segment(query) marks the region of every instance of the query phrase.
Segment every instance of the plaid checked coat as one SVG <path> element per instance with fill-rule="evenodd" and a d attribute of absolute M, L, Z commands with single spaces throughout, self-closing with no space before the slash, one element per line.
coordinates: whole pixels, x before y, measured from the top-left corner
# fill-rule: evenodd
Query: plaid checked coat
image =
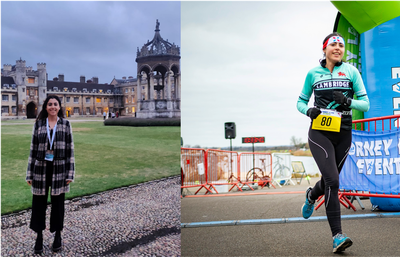
<path fill-rule="evenodd" d="M 60 117 L 57 123 L 56 133 L 53 145 L 54 155 L 53 173 L 51 187 L 51 195 L 59 195 L 63 193 L 69 192 L 69 185 L 66 184 L 66 180 L 74 180 L 75 172 L 74 150 L 74 146 L 72 134 L 72 129 L 68 120 L 61 118 Z M 36 121 L 33 127 L 33 134 L 26 176 L 26 181 L 32 181 L 31 191 L 35 195 L 45 195 L 46 169 L 45 153 L 48 148 L 48 139 L 46 125 L 46 119 Z"/>

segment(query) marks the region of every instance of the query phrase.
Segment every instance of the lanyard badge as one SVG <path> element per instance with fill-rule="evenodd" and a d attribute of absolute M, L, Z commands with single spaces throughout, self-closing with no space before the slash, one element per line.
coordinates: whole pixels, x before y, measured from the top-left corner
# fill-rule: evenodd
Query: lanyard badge
<path fill-rule="evenodd" d="M 53 129 L 53 133 L 51 139 L 50 136 L 50 132 L 48 122 L 48 117 L 46 120 L 47 135 L 49 140 L 50 146 L 50 150 L 48 150 L 46 151 L 45 160 L 48 161 L 53 161 L 54 159 L 54 151 L 52 149 L 55 137 L 57 125 L 58 120 L 58 116 L 57 118 L 57 121 Z"/>

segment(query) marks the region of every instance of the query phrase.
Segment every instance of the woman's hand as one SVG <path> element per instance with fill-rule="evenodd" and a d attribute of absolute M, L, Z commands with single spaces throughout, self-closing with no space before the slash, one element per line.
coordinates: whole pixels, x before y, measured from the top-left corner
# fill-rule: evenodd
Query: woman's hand
<path fill-rule="evenodd" d="M 351 99 L 346 97 L 346 95 L 345 97 L 341 91 L 333 91 L 333 98 L 335 102 L 342 105 L 346 107 L 349 107 L 351 104 Z"/>
<path fill-rule="evenodd" d="M 66 180 L 66 184 L 69 185 L 72 181 L 73 180 Z"/>
<path fill-rule="evenodd" d="M 307 117 L 308 115 L 311 119 L 312 120 L 316 118 L 317 118 L 317 116 L 321 113 L 320 109 L 313 107 L 311 109 L 310 107 L 307 111 Z"/>
<path fill-rule="evenodd" d="M 30 180 L 28 180 L 27 183 L 30 187 L 32 185 L 32 181 Z"/>

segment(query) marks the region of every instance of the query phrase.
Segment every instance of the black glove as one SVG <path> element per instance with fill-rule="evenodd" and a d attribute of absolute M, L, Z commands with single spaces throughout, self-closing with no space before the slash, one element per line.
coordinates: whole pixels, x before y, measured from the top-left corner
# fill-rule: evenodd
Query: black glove
<path fill-rule="evenodd" d="M 349 107 L 351 104 L 351 99 L 346 97 L 346 95 L 345 97 L 341 91 L 333 91 L 333 98 L 335 102 L 342 105 L 346 107 Z"/>
<path fill-rule="evenodd" d="M 311 109 L 310 107 L 307 111 L 307 116 L 309 116 L 312 120 L 316 118 L 317 118 L 317 116 L 321 113 L 320 109 L 313 107 Z"/>

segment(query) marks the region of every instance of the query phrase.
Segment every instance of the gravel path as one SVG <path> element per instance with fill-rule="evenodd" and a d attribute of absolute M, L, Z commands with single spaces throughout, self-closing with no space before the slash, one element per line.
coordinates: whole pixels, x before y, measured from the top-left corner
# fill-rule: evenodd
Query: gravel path
<path fill-rule="evenodd" d="M 66 201 L 66 211 L 64 229 L 62 233 L 63 243 L 63 250 L 58 253 L 52 253 L 51 248 L 54 236 L 49 230 L 49 214 L 50 208 L 47 209 L 47 229 L 43 232 L 44 242 L 44 251 L 43 256 L 180 256 L 180 177 L 170 177 L 133 186 L 108 191 L 93 195 Z M 17 214 L 2 216 L 1 247 L 1 256 L 39 256 L 33 254 L 33 248 L 37 234 L 29 228 L 31 209 Z"/>

